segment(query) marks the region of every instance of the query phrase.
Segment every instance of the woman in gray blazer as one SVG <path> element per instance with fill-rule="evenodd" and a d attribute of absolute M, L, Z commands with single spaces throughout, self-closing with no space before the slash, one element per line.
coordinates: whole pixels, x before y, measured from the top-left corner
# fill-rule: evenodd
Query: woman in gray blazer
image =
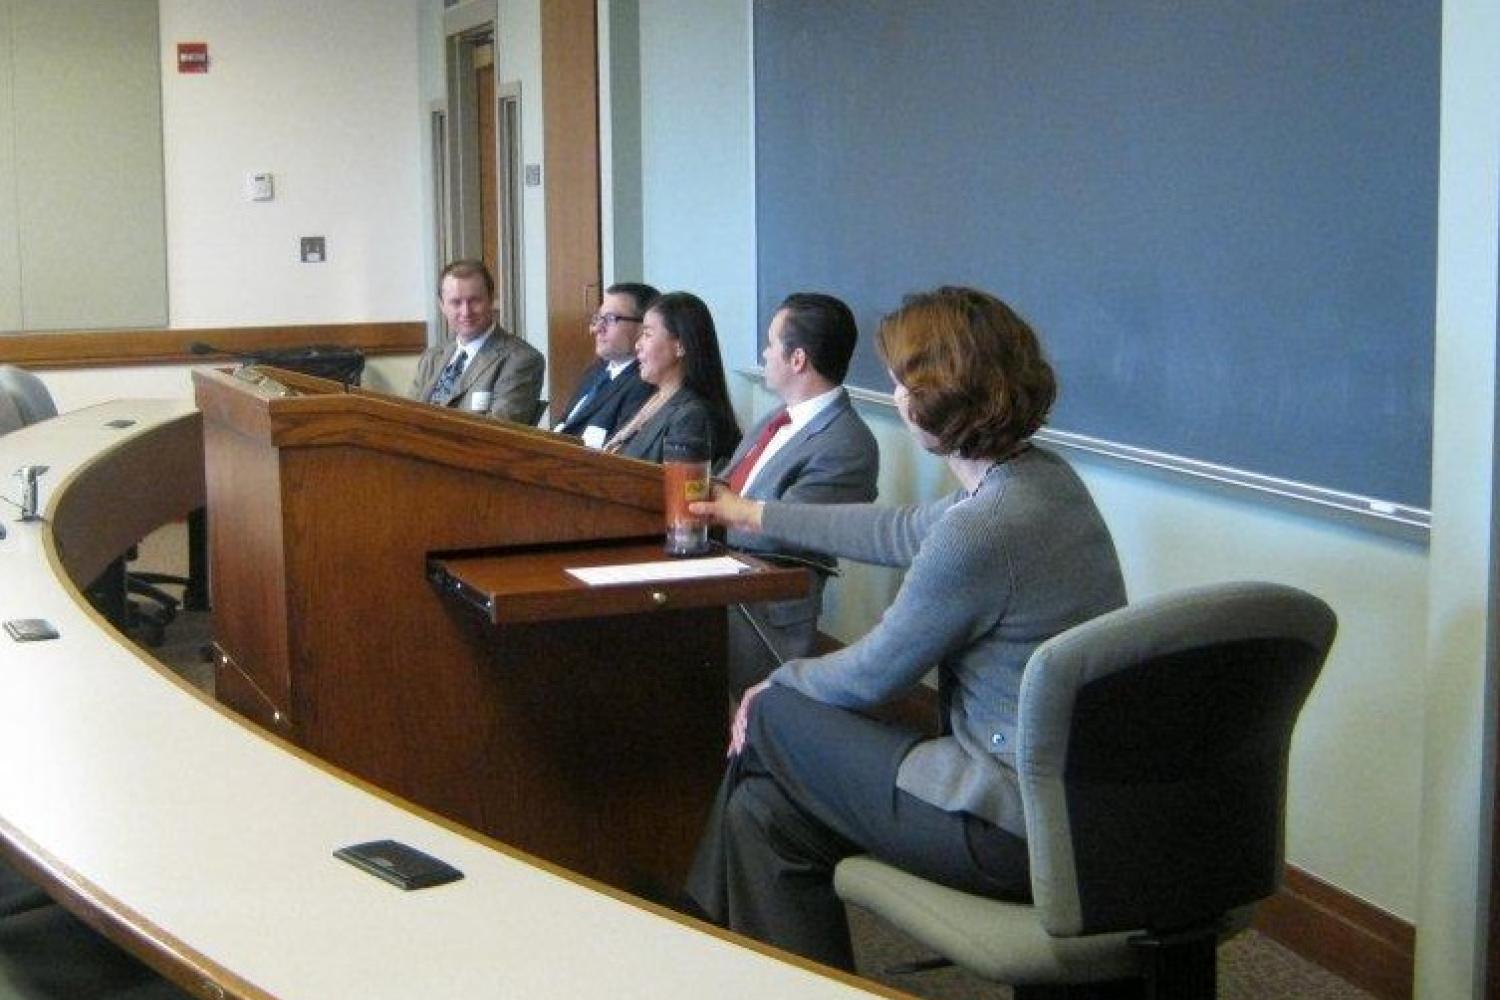
<path fill-rule="evenodd" d="M 1083 483 L 1062 459 L 1030 443 L 1056 396 L 1055 378 L 1030 327 L 999 299 L 973 289 L 943 288 L 907 299 L 876 333 L 881 354 L 894 379 L 898 412 L 919 444 L 944 459 L 961 488 L 935 501 L 907 507 L 756 502 L 725 492 L 694 508 L 722 524 L 861 561 L 907 568 L 902 587 L 879 622 L 861 640 L 825 656 L 789 661 L 743 697 L 731 727 L 730 762 L 688 880 L 688 895 L 710 920 L 830 965 L 853 969 L 844 907 L 832 891 L 832 868 L 845 856 L 861 852 L 964 891 L 1007 899 L 1029 894 L 1028 858 L 1013 750 L 1020 676 L 1033 649 L 1051 636 L 1124 604 L 1124 585 L 1111 537 Z M 860 713 L 909 691 L 935 666 L 946 716 L 943 733 L 935 738 L 872 721 Z"/>
<path fill-rule="evenodd" d="M 640 378 L 657 388 L 630 420 L 616 431 L 605 444 L 603 450 L 659 463 L 668 440 L 693 447 L 717 463 L 732 453 L 741 436 L 730 402 L 714 323 L 706 304 L 688 292 L 671 292 L 657 298 L 645 313 L 636 347 Z"/>

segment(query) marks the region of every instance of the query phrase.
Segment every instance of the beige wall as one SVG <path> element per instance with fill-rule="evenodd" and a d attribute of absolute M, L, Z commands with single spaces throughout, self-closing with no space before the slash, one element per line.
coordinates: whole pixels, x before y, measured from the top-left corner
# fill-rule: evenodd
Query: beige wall
<path fill-rule="evenodd" d="M 1492 661 L 1494 628 L 1495 433 L 1497 305 L 1500 300 L 1500 57 L 1500 5 L 1491 0 L 1444 0 L 1443 16 L 1436 364 L 1435 371 L 1432 567 L 1427 603 L 1427 651 L 1422 670 L 1425 693 L 1417 957 L 1417 997 L 1446 998 L 1480 994 L 1489 865 L 1493 786 L 1495 697 Z"/>
<path fill-rule="evenodd" d="M 157 16 L 156 0 L 0 0 L 0 330 L 44 330 L 163 325 L 167 317 Z"/>
<path fill-rule="evenodd" d="M 17 205 L 14 197 L 0 187 L 0 331 L 20 329 L 21 323 L 20 268 L 20 248 Z M 11 43 L 13 12 L 10 2 L 0 2 L 0 181 L 13 178 L 15 169 L 13 51 Z"/>
<path fill-rule="evenodd" d="M 438 5 L 421 0 L 329 0 L 312 5 L 284 0 L 160 0 L 160 37 L 166 178 L 167 254 L 172 303 L 170 325 L 177 328 L 412 320 L 432 316 L 430 275 L 435 273 L 426 125 L 431 95 L 441 93 Z M 62 410 L 72 409 L 123 396 L 187 396 L 192 392 L 188 365 L 41 371 Z M 365 385 L 385 391 L 404 392 L 414 369 L 413 357 L 378 357 L 367 364 Z M 204 76 L 178 76 L 174 52 L 178 41 L 206 41 L 212 69 Z M 276 200 L 264 203 L 243 200 L 244 174 L 268 170 L 276 175 Z M 296 261 L 299 235 L 327 236 L 330 260 L 317 266 Z"/>
<path fill-rule="evenodd" d="M 212 67 L 204 76 L 180 75 L 163 63 L 163 90 L 171 325 L 184 328 L 258 324 L 411 320 L 428 315 L 432 250 L 426 135 L 428 87 L 418 44 L 421 0 L 255 0 L 160 0 L 162 50 L 174 60 L 178 41 L 207 41 Z M 277 197 L 268 203 L 243 198 L 244 177 L 251 172 L 273 172 Z M 308 265 L 298 261 L 299 237 L 325 236 L 328 262 Z"/>
<path fill-rule="evenodd" d="M 196 366 L 176 365 L 144 365 L 125 368 L 51 370 L 39 372 L 60 411 L 66 412 L 124 397 L 147 398 L 185 398 L 193 395 L 192 373 Z M 368 358 L 362 383 L 365 388 L 403 395 L 415 375 L 417 355 L 393 355 Z"/>

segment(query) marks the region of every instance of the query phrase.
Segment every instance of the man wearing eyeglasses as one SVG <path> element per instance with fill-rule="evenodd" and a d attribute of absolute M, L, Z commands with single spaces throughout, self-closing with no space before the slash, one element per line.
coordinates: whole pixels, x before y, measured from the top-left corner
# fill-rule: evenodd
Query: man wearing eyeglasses
<path fill-rule="evenodd" d="M 581 437 L 586 445 L 598 449 L 622 425 L 630 419 L 655 389 L 640 378 L 635 352 L 635 344 L 645 312 L 659 295 L 657 289 L 647 284 L 625 282 L 611 285 L 605 292 L 599 308 L 590 320 L 590 330 L 595 342 L 596 359 L 585 371 L 578 387 L 553 430 Z"/>

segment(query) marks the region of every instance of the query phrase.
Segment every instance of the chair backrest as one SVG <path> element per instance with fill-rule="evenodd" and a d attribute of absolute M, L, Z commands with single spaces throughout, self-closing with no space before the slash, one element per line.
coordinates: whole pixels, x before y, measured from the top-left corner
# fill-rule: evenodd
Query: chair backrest
<path fill-rule="evenodd" d="M 1026 669 L 1020 693 L 1017 763 L 1026 815 L 1034 899 L 1043 925 L 1052 935 L 1065 936 L 1144 928 L 1163 931 L 1197 925 L 1274 893 L 1282 878 L 1286 771 L 1292 729 L 1335 636 L 1336 618 L 1325 602 L 1295 588 L 1263 583 L 1233 583 L 1192 589 L 1133 604 L 1065 632 L 1036 649 Z"/>
<path fill-rule="evenodd" d="M 17 406 L 7 394 L 0 392 L 0 437 L 26 425 Z"/>
<path fill-rule="evenodd" d="M 32 424 L 57 415 L 57 408 L 43 381 L 33 373 L 10 365 L 0 365 L 0 396 L 9 401 L 10 406 L 0 403 L 0 420 L 4 420 L 7 414 L 13 414 L 13 419 L 18 419 L 20 426 Z"/>

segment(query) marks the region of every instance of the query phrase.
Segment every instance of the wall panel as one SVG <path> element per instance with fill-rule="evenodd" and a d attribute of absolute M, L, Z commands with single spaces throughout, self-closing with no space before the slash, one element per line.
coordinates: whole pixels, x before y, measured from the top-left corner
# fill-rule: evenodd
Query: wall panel
<path fill-rule="evenodd" d="M 13 43 L 13 188 L 0 198 L 14 197 L 14 231 L 19 237 L 22 329 L 73 329 L 164 325 L 167 319 L 165 246 L 157 14 L 156 0 L 9 0 Z M 0 327 L 14 329 L 18 324 L 0 321 Z"/>

